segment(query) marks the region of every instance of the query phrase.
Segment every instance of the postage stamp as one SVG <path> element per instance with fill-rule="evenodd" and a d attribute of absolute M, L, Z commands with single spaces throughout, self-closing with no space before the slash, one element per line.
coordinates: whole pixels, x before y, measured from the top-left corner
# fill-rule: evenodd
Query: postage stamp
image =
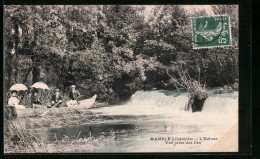
<path fill-rule="evenodd" d="M 219 16 L 199 17 L 193 17 L 192 19 L 192 23 L 193 43 L 193 49 L 205 48 L 220 47 L 231 46 L 232 44 L 230 25 L 230 20 L 229 16 L 225 15 L 219 15 Z"/>

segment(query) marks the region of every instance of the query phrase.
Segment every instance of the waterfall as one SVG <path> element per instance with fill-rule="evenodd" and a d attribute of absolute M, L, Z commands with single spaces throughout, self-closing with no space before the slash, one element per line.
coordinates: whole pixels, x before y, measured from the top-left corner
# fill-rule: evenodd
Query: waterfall
<path fill-rule="evenodd" d="M 140 107 L 151 108 L 155 109 L 156 108 L 160 109 L 158 108 L 164 109 L 168 111 L 183 111 L 189 100 L 188 93 L 179 93 L 175 91 L 155 90 L 157 91 L 138 91 L 134 94 L 132 96 L 128 104 L 129 104 L 129 106 L 136 108 Z"/>
<path fill-rule="evenodd" d="M 139 107 L 152 109 L 155 110 L 158 108 L 164 109 L 171 112 L 184 111 L 186 106 L 187 106 L 189 99 L 188 95 L 190 94 L 186 92 L 182 92 L 159 90 L 155 90 L 157 91 L 138 91 L 134 94 L 132 96 L 128 104 L 132 107 L 138 109 Z M 202 112 L 209 113 L 237 113 L 238 105 L 238 95 L 236 91 L 232 93 L 214 94 L 210 94 L 208 98 L 206 99 L 203 107 Z"/>
<path fill-rule="evenodd" d="M 228 113 L 238 113 L 238 96 L 237 92 L 232 92 L 234 93 L 227 93 L 212 95 L 207 98 L 202 109 L 202 112 L 209 113 L 223 114 Z"/>
<path fill-rule="evenodd" d="M 119 105 L 115 106 L 107 107 L 97 110 L 105 113 L 117 115 L 155 115 L 160 114 L 191 113 L 191 108 L 188 113 L 185 109 L 188 104 L 189 100 L 189 93 L 187 92 L 170 91 L 162 90 L 154 90 L 150 91 L 138 91 L 134 93 L 131 97 L 129 102 L 123 105 Z M 216 94 L 210 93 L 209 97 L 206 99 L 201 113 L 205 115 L 208 114 L 208 115 L 215 114 L 219 117 L 219 114 L 236 113 L 237 115 L 238 105 L 238 93 L 230 93 Z"/>

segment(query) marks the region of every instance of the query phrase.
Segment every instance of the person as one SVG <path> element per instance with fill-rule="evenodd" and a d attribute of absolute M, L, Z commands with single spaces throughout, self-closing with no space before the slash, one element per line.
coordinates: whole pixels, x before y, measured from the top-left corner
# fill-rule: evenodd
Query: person
<path fill-rule="evenodd" d="M 7 104 L 5 108 L 5 118 L 9 120 L 12 120 L 17 118 L 17 113 L 16 109 L 25 109 L 25 107 L 21 105 L 19 105 L 19 99 L 17 97 L 18 92 L 14 90 L 15 91 L 11 91 L 11 97 L 9 99 Z"/>
<path fill-rule="evenodd" d="M 60 108 L 62 104 L 62 98 L 60 94 L 60 90 L 58 89 L 55 90 L 55 95 L 52 96 L 51 101 L 51 106 L 54 106 Z"/>
<path fill-rule="evenodd" d="M 24 109 L 26 108 L 22 105 L 19 105 L 19 101 L 20 102 L 18 98 L 17 97 L 18 92 L 14 90 L 15 91 L 11 91 L 11 96 L 8 101 L 8 105 L 11 106 L 13 106 L 17 109 Z"/>
<path fill-rule="evenodd" d="M 19 101 L 17 97 L 17 91 L 11 91 L 11 96 L 8 101 L 8 105 L 13 106 L 20 104 L 19 103 Z"/>
<path fill-rule="evenodd" d="M 75 85 L 71 85 L 71 90 L 69 92 L 69 97 L 70 101 L 67 102 L 67 106 L 70 105 L 80 104 L 79 103 L 78 98 L 80 95 L 79 91 L 77 89 L 76 91 L 76 86 Z"/>
<path fill-rule="evenodd" d="M 35 91 L 32 98 L 31 103 L 32 101 L 32 105 L 41 105 L 41 103 L 40 99 L 38 95 L 38 93 L 39 92 Z"/>

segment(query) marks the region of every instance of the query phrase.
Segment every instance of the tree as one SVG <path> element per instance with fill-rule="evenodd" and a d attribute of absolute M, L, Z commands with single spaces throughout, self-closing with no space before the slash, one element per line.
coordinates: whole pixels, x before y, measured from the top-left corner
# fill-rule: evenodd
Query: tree
<path fill-rule="evenodd" d="M 31 68 L 27 68 L 32 71 L 32 83 L 36 82 L 40 80 L 40 68 L 42 61 L 45 57 L 44 54 L 48 54 L 50 52 L 56 51 L 56 53 L 62 52 L 60 48 L 65 43 L 62 39 L 66 41 L 63 37 L 59 37 L 59 33 L 63 30 L 54 26 L 55 17 L 55 13 L 51 11 L 55 10 L 55 8 L 51 10 L 47 13 L 46 9 L 50 9 L 50 6 L 6 6 L 5 10 L 6 12 L 6 24 L 11 23 L 10 28 L 7 27 L 7 31 L 5 35 L 10 36 L 5 38 L 11 40 L 6 43 L 13 43 L 13 47 L 6 49 L 13 49 L 14 57 L 22 56 L 22 59 L 18 59 L 18 61 L 23 59 L 25 57 L 30 57 Z M 9 30 L 14 30 L 13 34 L 7 34 Z M 57 44 L 57 42 L 59 47 L 54 47 L 53 44 Z"/>
<path fill-rule="evenodd" d="M 99 93 L 98 100 L 105 101 L 111 101 L 119 96 L 124 95 L 128 97 L 137 90 L 144 89 L 151 89 L 155 87 L 159 89 L 175 89 L 175 85 L 172 81 L 172 76 L 178 80 L 182 78 L 177 74 L 183 71 L 178 66 L 180 61 L 182 61 L 191 80 L 196 81 L 200 84 L 205 83 L 209 86 L 221 86 L 233 83 L 238 76 L 238 57 L 237 44 L 230 48 L 214 49 L 192 50 L 192 44 L 190 18 L 192 15 L 188 14 L 182 6 L 160 5 L 154 6 L 151 10 L 151 14 L 147 16 L 144 6 L 128 5 L 108 5 L 86 6 L 64 5 L 47 6 L 43 5 L 37 5 L 35 6 L 5 6 L 4 39 L 5 50 L 6 88 L 9 88 L 11 84 L 19 82 L 29 85 L 40 80 L 47 83 L 50 87 L 57 87 L 66 92 L 67 87 L 71 84 L 76 84 L 88 96 Z M 230 13 L 232 19 L 236 19 L 237 13 L 231 13 L 225 9 L 228 6 L 215 6 L 216 10 L 224 13 Z M 232 34 L 237 34 L 237 21 L 231 20 L 232 24 Z M 205 15 L 206 11 L 200 10 L 194 15 Z"/>

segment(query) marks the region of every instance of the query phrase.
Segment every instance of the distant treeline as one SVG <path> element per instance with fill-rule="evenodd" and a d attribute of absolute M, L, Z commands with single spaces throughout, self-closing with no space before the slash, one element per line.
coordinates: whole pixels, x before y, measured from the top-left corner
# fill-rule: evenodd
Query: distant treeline
<path fill-rule="evenodd" d="M 13 6 L 5 6 L 4 22 L 5 86 L 6 92 L 13 83 L 23 83 L 29 86 L 34 82 L 41 81 L 52 87 L 57 87 L 64 91 L 72 84 L 76 84 L 78 88 L 86 94 L 98 94 L 98 101 L 113 101 L 117 98 L 124 98 L 141 89 L 176 89 L 174 80 L 179 80 L 178 72 L 186 71 L 191 79 L 207 85 L 209 87 L 217 87 L 234 83 L 238 76 L 238 7 L 229 5 L 223 6 L 212 6 L 212 10 L 216 15 L 223 14 L 229 15 L 231 20 L 233 46 L 225 48 L 217 48 L 193 50 L 192 45 L 191 17 L 208 15 L 208 11 L 195 9 L 190 13 L 181 6 L 161 5 L 151 7 L 139 6 L 118 5 L 100 6 L 75 6 L 61 5 L 53 6 L 47 5 Z"/>

